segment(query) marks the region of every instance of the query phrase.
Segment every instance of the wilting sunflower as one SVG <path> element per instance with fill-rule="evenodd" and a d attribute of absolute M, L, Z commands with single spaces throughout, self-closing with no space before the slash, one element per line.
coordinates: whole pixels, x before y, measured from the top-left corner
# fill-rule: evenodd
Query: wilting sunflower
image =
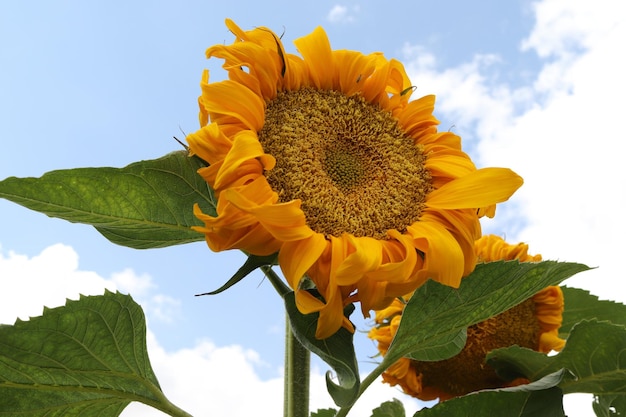
<path fill-rule="evenodd" d="M 236 248 L 255 255 L 277 254 L 284 277 L 295 291 L 298 309 L 305 314 L 319 312 L 317 338 L 327 338 L 342 326 L 354 330 L 342 312 L 346 304 L 359 301 L 364 315 L 387 306 L 394 298 L 413 290 L 430 278 L 455 287 L 475 266 L 473 243 L 480 235 L 479 215 L 493 215 L 496 203 L 507 200 L 523 181 L 508 168 L 477 169 L 461 148 L 459 137 L 449 132 L 437 132 L 433 95 L 410 101 L 413 89 L 401 63 L 377 53 L 366 55 L 352 50 L 332 50 L 324 30 L 320 28 L 294 42 L 302 57 L 286 52 L 279 36 L 266 28 L 244 31 L 228 19 L 225 24 L 236 37 L 233 45 L 217 45 L 207 49 L 207 57 L 222 58 L 230 79 L 210 84 L 207 70 L 203 75 L 199 100 L 201 129 L 187 137 L 191 152 L 210 164 L 199 171 L 218 196 L 217 217 L 193 210 L 206 225 L 195 229 L 205 234 L 210 249 L 217 251 Z M 316 293 L 300 287 L 305 275 L 316 285 Z"/>
<path fill-rule="evenodd" d="M 528 381 L 522 379 L 509 382 L 502 381 L 485 362 L 485 355 L 493 349 L 517 345 L 545 353 L 555 350 L 560 351 L 566 342 L 558 337 L 558 330 L 561 324 L 564 305 L 564 300 L 561 289 L 557 286 L 550 286 L 515 307 L 489 319 L 468 328 L 466 346 L 459 354 L 447 360 L 432 362 L 422 362 L 404 358 L 400 359 L 383 373 L 383 380 L 393 386 L 400 385 L 405 393 L 423 400 L 432 400 L 437 398 L 444 400 L 479 390 L 520 384 Z M 510 245 L 500 237 L 489 235 L 477 240 L 475 248 L 479 262 L 490 262 L 500 260 L 518 260 L 522 262 L 541 262 L 541 255 L 528 255 L 528 246 L 524 244 Z M 404 306 L 403 302 L 397 299 L 387 308 L 376 313 L 376 326 L 369 332 L 369 337 L 378 342 L 378 350 L 384 355 L 387 351 L 399 325 Z"/>

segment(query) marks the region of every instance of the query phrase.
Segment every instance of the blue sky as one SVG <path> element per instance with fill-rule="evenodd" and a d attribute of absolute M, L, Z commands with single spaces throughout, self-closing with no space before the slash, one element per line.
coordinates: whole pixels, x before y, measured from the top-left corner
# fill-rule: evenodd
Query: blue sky
<path fill-rule="evenodd" d="M 245 29 L 264 25 L 282 34 L 289 52 L 296 52 L 291 42 L 320 25 L 326 29 L 333 48 L 380 52 L 404 62 L 419 96 L 434 93 L 438 96 L 436 111 L 442 129 L 450 128 L 464 138 L 464 144 L 479 166 L 510 166 L 526 179 L 524 187 L 483 227 L 512 241 L 524 240 L 543 258 L 583 262 L 600 268 L 577 277 L 573 283 L 608 299 L 626 299 L 617 289 L 624 274 L 617 260 L 626 225 L 620 214 L 626 202 L 626 179 L 616 147 L 625 139 L 620 125 L 624 107 L 620 95 L 625 93 L 623 53 L 625 10 L 621 1 L 604 0 L 593 4 L 555 0 L 506 2 L 487 0 L 476 2 L 447 1 L 435 2 L 364 1 L 350 2 L 171 2 L 1 2 L 0 11 L 0 180 L 9 176 L 39 176 L 48 170 L 88 166 L 122 166 L 138 160 L 156 158 L 180 147 L 172 138 L 198 129 L 197 100 L 201 71 L 209 67 L 212 81 L 224 78 L 220 61 L 206 61 L 203 51 L 212 44 L 233 42 L 223 23 L 228 16 Z M 0 200 L 0 322 L 12 323 L 16 316 L 39 315 L 43 305 L 58 305 L 79 293 L 99 294 L 105 286 L 129 292 L 144 306 L 148 317 L 153 363 L 167 395 L 197 416 L 216 412 L 229 396 L 220 392 L 209 405 L 193 397 L 195 381 L 211 393 L 212 380 L 229 381 L 235 375 L 260 398 L 276 398 L 274 406 L 280 407 L 283 317 L 281 301 L 258 272 L 219 296 L 195 298 L 194 294 L 218 288 L 237 268 L 244 258 L 236 252 L 214 254 L 202 243 L 142 252 L 112 245 L 89 226 L 65 223 Z M 356 333 L 358 356 L 365 371 L 376 347 L 362 334 Z M 329 406 L 321 377 L 326 368 L 320 362 L 312 385 L 319 384 L 315 405 Z M 396 390 L 378 390 L 372 401 L 395 396 L 409 401 Z M 132 407 L 123 416 L 157 416 L 161 413 Z M 360 329 L 367 330 L 362 320 L 356 321 Z"/>

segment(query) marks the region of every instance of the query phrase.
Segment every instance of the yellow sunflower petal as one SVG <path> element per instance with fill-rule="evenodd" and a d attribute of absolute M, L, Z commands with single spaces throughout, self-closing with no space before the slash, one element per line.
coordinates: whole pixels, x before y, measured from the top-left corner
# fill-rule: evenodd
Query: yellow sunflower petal
<path fill-rule="evenodd" d="M 353 252 L 346 256 L 344 260 L 337 269 L 336 274 L 337 285 L 347 286 L 356 284 L 362 277 L 365 273 L 378 269 L 382 261 L 382 242 L 378 240 L 364 237 L 358 238 L 348 235 L 341 237 L 346 240 L 353 248 Z"/>
<path fill-rule="evenodd" d="M 320 314 L 317 325 L 316 334 L 316 339 L 325 339 L 331 336 L 338 331 L 347 320 L 345 318 L 343 314 L 343 305 L 341 297 L 337 296 L 334 296 L 326 301 L 326 305 L 320 310 Z"/>
<path fill-rule="evenodd" d="M 198 155 L 202 159 L 210 164 L 212 164 L 224 159 L 232 147 L 232 140 L 222 132 L 217 124 L 212 123 L 205 126 L 198 131 L 187 135 L 186 139 L 189 145 L 192 154 Z"/>
<path fill-rule="evenodd" d="M 313 264 L 317 261 L 324 251 L 328 243 L 322 234 L 315 233 L 305 239 L 295 241 L 285 242 L 282 246 L 279 255 L 279 263 L 282 271 L 287 281 L 292 288 L 297 289 L 301 279 Z"/>
<path fill-rule="evenodd" d="M 310 34 L 293 41 L 302 56 L 309 69 L 309 74 L 312 85 L 319 89 L 331 89 L 332 87 L 334 66 L 332 53 L 329 41 L 325 32 L 321 27 L 318 27 Z"/>
<path fill-rule="evenodd" d="M 279 78 L 284 64 L 277 53 L 262 47 L 263 46 L 246 42 L 242 42 L 230 46 L 220 45 L 216 45 L 208 49 L 206 53 L 207 57 L 214 57 L 221 58 L 225 60 L 224 68 L 228 69 L 230 79 L 235 80 L 244 85 L 266 99 L 275 98 Z"/>
<path fill-rule="evenodd" d="M 417 136 L 426 129 L 437 125 L 438 121 L 433 115 L 435 99 L 435 95 L 428 95 L 412 101 L 400 112 L 396 116 L 407 134 L 413 137 Z"/>
<path fill-rule="evenodd" d="M 266 205 L 257 204 L 254 200 L 249 199 L 239 193 L 232 193 L 226 190 L 224 194 L 227 199 L 234 205 L 241 210 L 252 215 L 271 233 L 279 240 L 286 242 L 299 240 L 308 238 L 315 234 L 306 224 L 306 220 L 303 213 L 300 209 L 300 200 L 295 200 L 285 203 Z"/>
<path fill-rule="evenodd" d="M 213 122 L 222 123 L 240 123 L 246 128 L 255 131 L 260 130 L 264 122 L 264 108 L 265 104 L 262 98 L 249 89 L 232 80 L 227 80 L 217 83 L 203 85 L 203 106 L 209 114 Z"/>
<path fill-rule="evenodd" d="M 222 189 L 225 185 L 233 182 L 238 177 L 251 173 L 262 174 L 264 169 L 272 169 L 275 164 L 275 157 L 265 154 L 255 135 L 248 131 L 243 131 L 235 136 L 230 151 L 226 156 L 222 165 L 216 176 L 214 187 L 216 189 Z"/>
<path fill-rule="evenodd" d="M 367 56 L 355 51 L 343 50 L 338 51 L 334 51 L 334 58 L 336 65 L 336 83 L 338 89 L 348 96 L 361 92 L 364 86 L 364 81 L 375 71 L 375 60 L 371 56 Z"/>
<path fill-rule="evenodd" d="M 415 241 L 415 247 L 419 250 L 425 253 L 424 267 L 420 275 L 433 279 L 441 283 L 455 288 L 459 286 L 464 270 L 464 254 L 453 235 L 439 224 L 433 222 L 419 221 L 406 228 L 408 233 Z"/>
<path fill-rule="evenodd" d="M 484 168 L 476 171 L 463 177 L 458 178 L 444 185 L 440 188 L 430 193 L 427 198 L 426 205 L 433 208 L 446 209 L 478 208 L 505 201 L 523 184 L 523 179 L 511 170 L 506 168 Z"/>

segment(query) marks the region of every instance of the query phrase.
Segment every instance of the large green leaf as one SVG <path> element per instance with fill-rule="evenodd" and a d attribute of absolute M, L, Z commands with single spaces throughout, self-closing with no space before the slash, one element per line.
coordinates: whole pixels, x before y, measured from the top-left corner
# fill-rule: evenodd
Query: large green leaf
<path fill-rule="evenodd" d="M 22 178 L 10 177 L 0 182 L 0 196 L 30 209 L 73 222 L 91 224 L 113 243 L 138 249 L 155 248 L 203 240 L 203 235 L 191 230 L 190 226 L 202 224 L 192 213 L 194 203 L 198 203 L 205 213 L 215 213 L 215 198 L 206 183 L 196 172 L 204 163 L 197 158 L 189 158 L 184 151 L 171 153 L 159 159 L 137 162 L 122 168 L 81 168 L 48 172 L 39 178 Z"/>
<path fill-rule="evenodd" d="M 434 361 L 446 359 L 458 353 L 463 347 L 465 340 L 465 329 L 469 326 L 487 319 L 513 307 L 548 286 L 557 284 L 575 274 L 588 269 L 585 265 L 573 263 L 562 263 L 551 261 L 536 263 L 520 263 L 516 261 L 502 261 L 477 265 L 473 273 L 462 280 L 460 287 L 456 289 L 442 285 L 434 281 L 428 281 L 414 293 L 404 310 L 401 322 L 394 340 L 383 362 L 390 365 L 403 356 L 409 355 L 413 359 L 425 361 Z"/>
<path fill-rule="evenodd" d="M 591 393 L 598 395 L 611 395 L 622 396 L 626 391 L 626 328 L 622 326 L 593 320 L 581 322 L 573 327 L 564 349 L 558 355 L 550 356 L 516 346 L 492 351 L 487 357 L 487 363 L 496 369 L 498 373 L 506 378 L 516 377 L 521 375 L 531 380 L 536 380 L 558 369 L 566 368 L 573 374 L 575 378 L 563 380 L 559 385 L 565 394 L 578 392 Z"/>
<path fill-rule="evenodd" d="M 557 384 L 566 376 L 566 371 L 557 371 L 532 384 L 498 390 L 486 390 L 448 400 L 431 408 L 422 410 L 415 414 L 414 417 L 464 417 L 487 416 L 510 417 L 565 417 L 562 402 L 563 395 Z"/>
<path fill-rule="evenodd" d="M 609 321 L 615 324 L 626 325 L 626 305 L 617 302 L 605 300 L 599 300 L 597 296 L 591 294 L 585 290 L 563 286 L 562 289 L 565 301 L 565 309 L 563 315 L 563 321 L 559 331 L 559 337 L 566 339 L 570 331 L 575 324 L 583 320 L 595 318 L 604 321 Z"/>
<path fill-rule="evenodd" d="M 45 309 L 43 315 L 26 321 L 19 320 L 12 326 L 0 326 L 0 416 L 44 417 L 78 416 L 85 417 L 117 417 L 131 401 L 138 401 L 158 409 L 173 416 L 190 416 L 169 402 L 162 393 L 149 361 L 146 346 L 146 333 L 145 320 L 142 310 L 129 296 L 107 291 L 103 296 L 82 297 L 77 301 L 68 301 L 65 306 L 53 309 Z"/>
<path fill-rule="evenodd" d="M 284 295 L 285 305 L 293 333 L 301 344 L 319 357 L 332 367 L 335 372 L 339 385 L 332 381 L 330 372 L 326 374 L 327 389 L 336 404 L 341 407 L 351 406 L 356 400 L 360 385 L 356 356 L 353 341 L 353 334 L 344 328 L 340 328 L 337 332 L 328 338 L 322 340 L 316 339 L 315 334 L 319 313 L 303 314 L 298 310 L 295 301 L 295 294 L 293 291 Z"/>

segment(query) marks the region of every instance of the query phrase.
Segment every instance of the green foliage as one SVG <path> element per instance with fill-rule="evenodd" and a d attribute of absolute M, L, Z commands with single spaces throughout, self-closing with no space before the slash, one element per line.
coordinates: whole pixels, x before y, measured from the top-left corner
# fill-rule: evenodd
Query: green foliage
<path fill-rule="evenodd" d="M 273 255 L 266 256 L 248 255 L 248 256 L 245 262 L 237 271 L 226 283 L 216 290 L 202 294 L 197 295 L 216 295 L 226 290 L 240 281 L 255 270 L 264 266 L 270 266 L 276 264 L 277 260 L 277 254 L 271 254 Z"/>
<path fill-rule="evenodd" d="M 487 363 L 495 368 L 499 374 L 508 379 L 512 377 L 523 376 L 531 380 L 536 380 L 558 369 L 567 369 L 573 374 L 574 378 L 566 379 L 559 384 L 564 393 L 584 392 L 599 395 L 623 395 L 626 389 L 626 356 L 624 352 L 626 345 L 626 328 L 622 326 L 593 320 L 594 321 L 584 321 L 574 326 L 563 350 L 555 356 L 549 356 L 527 349 L 516 346 L 495 350 L 487 356 Z"/>
<path fill-rule="evenodd" d="M 139 249 L 163 247 L 203 240 L 203 235 L 194 231 L 189 227 L 202 224 L 192 213 L 193 204 L 198 203 L 205 213 L 215 213 L 215 198 L 207 184 L 196 172 L 204 163 L 197 158 L 190 158 L 182 151 L 171 153 L 159 159 L 137 162 L 122 168 L 85 168 L 51 171 L 38 178 L 8 178 L 0 182 L 0 196 L 30 209 L 73 222 L 90 224 L 113 243 Z"/>
<path fill-rule="evenodd" d="M 47 417 L 75 416 L 88 417 L 116 417 L 132 401 L 139 401 L 174 416 L 190 416 L 169 402 L 162 393 L 149 361 L 146 346 L 146 331 L 144 315 L 140 307 L 128 296 L 107 291 L 104 296 L 82 297 L 77 301 L 68 301 L 65 306 L 53 309 L 45 309 L 43 315 L 26 321 L 17 320 L 13 326 L 0 326 L 0 416 Z"/>
<path fill-rule="evenodd" d="M 545 287 L 556 284 L 577 273 L 588 269 L 586 265 L 548 261 L 537 263 L 520 263 L 516 261 L 501 261 L 477 265 L 473 273 L 463 279 L 458 289 L 445 286 L 433 281 L 429 281 L 415 292 L 405 308 L 397 334 L 384 360 L 385 365 L 390 365 L 400 358 L 407 355 L 414 359 L 424 361 L 434 361 L 446 359 L 458 353 L 464 345 L 466 328 L 511 308 L 532 296 Z"/>
<path fill-rule="evenodd" d="M 108 292 L 102 297 L 83 297 L 56 309 L 46 309 L 43 316 L 0 327 L 0 416 L 51 417 L 71 415 L 117 417 L 131 401 L 139 401 L 174 416 L 189 416 L 165 399 L 146 355 L 144 314 L 130 297 Z M 546 261 L 539 263 L 497 262 L 482 264 L 455 289 L 430 281 L 417 290 L 407 305 L 395 339 L 379 367 L 361 384 L 351 332 L 343 329 L 324 341 L 315 339 L 318 314 L 303 315 L 296 308 L 294 295 L 269 267 L 276 263 L 276 256 L 249 256 L 245 264 L 221 287 L 208 294 L 216 294 L 230 288 L 256 268 L 261 268 L 283 296 L 293 333 L 302 345 L 323 359 L 335 372 L 337 383 L 326 373 L 327 390 L 341 410 L 317 410 L 311 417 L 344 416 L 369 384 L 390 365 L 404 355 L 420 361 L 438 361 L 454 356 L 465 344 L 467 327 L 511 308 L 543 289 L 589 268 L 581 264 Z M 192 226 L 203 224 L 192 214 L 195 203 L 206 213 L 215 215 L 216 200 L 212 191 L 197 172 L 205 163 L 182 152 L 175 152 L 158 159 L 138 162 L 123 168 L 84 168 L 49 172 L 38 178 L 8 178 L 0 182 L 0 197 L 53 217 L 92 225 L 113 243 L 140 249 L 161 247 L 203 240 L 203 235 L 192 230 Z M 603 301 L 583 290 L 563 287 L 566 306 L 560 335 L 569 339 L 562 353 L 552 357 L 517 347 L 496 350 L 488 356 L 489 363 L 505 378 L 524 376 L 535 382 L 525 386 L 501 390 L 484 391 L 448 401 L 419 413 L 425 417 L 491 415 L 514 416 L 563 416 L 562 397 L 564 393 L 587 392 L 595 394 L 594 409 L 599 417 L 626 415 L 626 358 L 622 353 L 626 345 L 626 305 L 609 301 Z M 393 399 L 374 410 L 371 417 L 404 417 L 405 411 L 400 401 Z M 592 318 L 604 321 L 585 321 Z"/>
<path fill-rule="evenodd" d="M 311 417 L 334 417 L 336 414 L 337 410 L 333 409 L 319 409 L 315 412 L 311 412 Z"/>
<path fill-rule="evenodd" d="M 598 417 L 611 417 L 626 416 L 626 393 L 619 395 L 606 395 L 594 396 L 594 400 L 592 404 L 594 411 Z"/>
<path fill-rule="evenodd" d="M 406 415 L 404 407 L 401 401 L 394 398 L 392 401 L 385 402 L 379 407 L 373 410 L 373 413 L 371 417 L 405 417 Z"/>
<path fill-rule="evenodd" d="M 429 409 L 420 410 L 414 417 L 464 417 L 487 416 L 512 417 L 565 417 L 562 405 L 562 393 L 557 384 L 563 379 L 564 371 L 557 371 L 532 384 L 499 390 L 487 390 L 448 400 Z"/>
<path fill-rule="evenodd" d="M 326 380 L 328 392 L 339 407 L 346 407 L 352 405 L 358 396 L 360 382 L 356 357 L 353 341 L 353 333 L 343 328 L 327 339 L 319 340 L 315 337 L 315 333 L 319 314 L 315 313 L 304 315 L 297 309 L 294 292 L 289 292 L 284 297 L 285 306 L 294 335 L 302 345 L 317 355 L 334 369 L 339 385 L 332 381 L 330 371 L 326 375 Z"/>
<path fill-rule="evenodd" d="M 626 325 L 626 306 L 620 303 L 606 300 L 599 300 L 597 296 L 591 294 L 587 291 L 582 289 L 566 287 L 562 287 L 565 301 L 565 310 L 563 314 L 563 322 L 559 330 L 559 337 L 566 339 L 572 327 L 577 323 L 583 320 L 594 318 L 605 321 L 609 321 L 615 324 Z"/>

